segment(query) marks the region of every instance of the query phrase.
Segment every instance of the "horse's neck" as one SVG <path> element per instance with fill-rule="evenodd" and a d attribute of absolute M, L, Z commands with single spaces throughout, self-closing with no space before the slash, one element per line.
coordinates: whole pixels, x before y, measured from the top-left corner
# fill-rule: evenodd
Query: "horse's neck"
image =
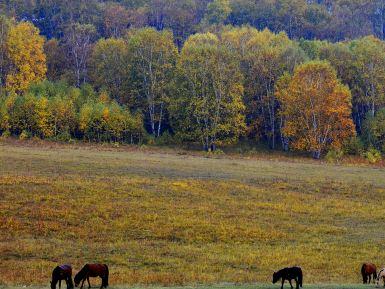
<path fill-rule="evenodd" d="M 385 269 L 381 269 L 379 273 L 378 274 L 378 279 L 382 278 L 380 277 L 385 277 Z"/>
<path fill-rule="evenodd" d="M 89 269 L 87 265 L 85 265 L 80 272 L 82 275 L 83 276 L 85 276 L 89 271 Z"/>

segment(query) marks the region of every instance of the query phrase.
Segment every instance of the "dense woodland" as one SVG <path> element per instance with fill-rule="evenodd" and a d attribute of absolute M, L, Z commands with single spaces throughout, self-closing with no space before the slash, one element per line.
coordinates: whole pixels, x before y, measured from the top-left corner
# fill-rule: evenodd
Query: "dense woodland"
<path fill-rule="evenodd" d="M 77 139 L 134 143 L 148 142 L 172 144 L 177 143 L 200 143 L 205 150 L 215 151 L 220 146 L 246 141 L 266 144 L 272 149 L 309 151 L 316 159 L 326 152 L 337 158 L 344 153 L 364 155 L 375 161 L 385 149 L 385 41 L 385 2 L 381 0 L 211 0 L 130 0 L 114 1 L 80 0 L 64 1 L 52 0 L 40 1 L 28 0 L 0 1 L 0 94 L 0 132 L 3 136 L 36 137 L 64 140 Z"/>

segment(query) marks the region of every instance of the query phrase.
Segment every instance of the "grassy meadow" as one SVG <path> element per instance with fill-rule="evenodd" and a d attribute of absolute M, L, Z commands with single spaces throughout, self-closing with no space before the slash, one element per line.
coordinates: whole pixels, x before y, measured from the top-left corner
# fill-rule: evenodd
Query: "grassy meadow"
<path fill-rule="evenodd" d="M 280 285 L 274 284 L 231 284 L 226 283 L 222 284 L 206 285 L 182 286 L 165 287 L 149 286 L 144 287 L 142 286 L 130 286 L 114 285 L 108 287 L 114 289 L 280 289 Z M 369 285 L 347 284 L 343 285 L 339 284 L 313 284 L 309 285 L 304 285 L 306 289 L 371 289 L 376 288 L 375 285 Z M 45 289 L 49 287 L 46 285 L 22 287 L 20 286 L 4 286 L 0 285 L 0 289 L 18 289 L 22 288 L 35 289 Z M 97 281 L 93 283 L 91 278 L 91 284 L 92 288 L 99 288 L 100 283 Z M 288 282 L 284 288 L 285 289 L 290 289 Z M 84 288 L 88 288 L 88 285 L 84 287 Z"/>
<path fill-rule="evenodd" d="M 76 271 L 86 262 L 102 262 L 110 265 L 110 285 L 127 284 L 118 288 L 132 288 L 136 285 L 153 285 L 176 286 L 198 284 L 233 284 L 270 283 L 272 271 L 285 266 L 300 265 L 304 270 L 304 284 L 357 284 L 361 282 L 359 271 L 362 262 L 371 261 L 380 266 L 385 265 L 385 169 L 366 166 L 332 165 L 309 160 L 259 156 L 251 158 L 223 156 L 216 158 L 179 151 L 123 147 L 119 148 L 96 146 L 0 141 L 0 286 L 37 285 L 48 284 L 52 268 L 58 264 L 71 263 Z M 217 285 L 213 288 L 271 288 L 271 285 Z M 369 288 L 361 286 L 314 285 L 306 288 Z"/>

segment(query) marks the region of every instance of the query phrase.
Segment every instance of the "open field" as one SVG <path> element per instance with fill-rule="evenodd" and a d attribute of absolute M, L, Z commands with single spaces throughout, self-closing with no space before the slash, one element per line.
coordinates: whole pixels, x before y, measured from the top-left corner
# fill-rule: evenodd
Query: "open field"
<path fill-rule="evenodd" d="M 354 284 L 360 282 L 359 269 L 362 261 L 371 261 L 381 266 L 385 264 L 385 169 L 381 168 L 325 165 L 310 161 L 296 161 L 273 159 L 210 158 L 157 151 L 121 150 L 81 147 L 44 145 L 40 147 L 0 142 L 0 284 L 47 284 L 52 268 L 58 263 L 71 263 L 77 271 L 84 262 L 102 262 L 110 264 L 111 284 L 157 284 L 161 285 L 210 284 L 225 282 L 238 283 L 269 283 L 272 271 L 287 265 L 301 265 L 304 271 L 305 283 L 340 283 Z M 315 285 L 307 288 L 354 288 L 350 287 Z M 222 288 L 257 288 L 253 285 L 226 286 Z M 257 285 L 262 288 L 271 288 L 271 285 Z"/>
<path fill-rule="evenodd" d="M 207 286 L 202 285 L 196 286 L 170 287 L 155 287 L 151 286 L 149 287 L 127 286 L 112 286 L 108 288 L 113 289 L 279 289 L 281 285 L 265 284 L 244 284 L 240 285 L 232 284 L 217 284 L 213 285 Z M 375 285 L 366 285 L 348 284 L 344 285 L 334 284 L 316 284 L 312 285 L 305 285 L 305 289 L 369 289 L 376 288 Z M 26 287 L 16 286 L 1 286 L 0 284 L 0 289 L 19 289 L 23 288 L 34 289 L 45 289 L 49 286 L 30 286 Z M 287 284 L 283 289 L 290 289 L 290 286 Z M 99 284 L 90 284 L 95 288 L 100 288 L 96 286 Z M 84 287 L 88 289 L 88 286 Z"/>

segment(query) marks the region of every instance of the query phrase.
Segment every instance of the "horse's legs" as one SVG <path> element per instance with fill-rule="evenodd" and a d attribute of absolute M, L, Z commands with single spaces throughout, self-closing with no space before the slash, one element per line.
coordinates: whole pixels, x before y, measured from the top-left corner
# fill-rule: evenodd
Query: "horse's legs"
<path fill-rule="evenodd" d="M 368 277 L 369 279 L 368 284 L 372 283 L 371 282 L 371 275 L 370 273 Z"/>
<path fill-rule="evenodd" d="M 59 289 L 61 289 L 61 279 L 59 279 Z"/>
<path fill-rule="evenodd" d="M 299 285 L 298 278 L 295 278 L 296 285 L 296 289 L 299 289 Z"/>
<path fill-rule="evenodd" d="M 87 281 L 88 281 L 89 288 L 91 288 L 89 277 L 87 277 Z"/>
<path fill-rule="evenodd" d="M 282 280 L 281 289 L 283 289 L 283 287 L 285 280 L 283 277 Z"/>
<path fill-rule="evenodd" d="M 291 284 L 291 279 L 289 279 L 289 283 L 291 287 L 291 289 L 293 289 L 292 282 Z"/>

